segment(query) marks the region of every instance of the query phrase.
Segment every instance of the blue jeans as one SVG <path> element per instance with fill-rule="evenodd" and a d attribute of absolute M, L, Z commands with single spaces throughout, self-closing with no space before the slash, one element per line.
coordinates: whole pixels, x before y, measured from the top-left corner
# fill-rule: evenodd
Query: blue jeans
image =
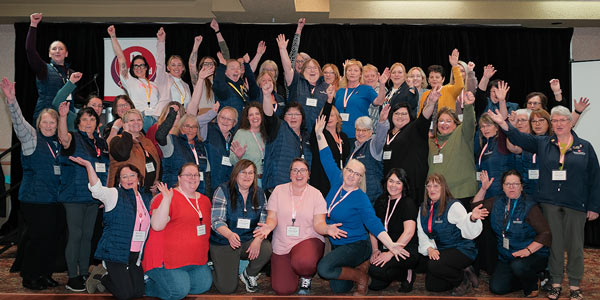
<path fill-rule="evenodd" d="M 189 294 L 202 294 L 209 290 L 212 284 L 212 276 L 211 271 L 207 265 L 190 265 L 175 269 L 155 268 L 146 272 L 147 278 L 145 290 L 146 296 L 156 297 L 161 299 L 170 300 L 176 300 L 185 298 Z"/>
<path fill-rule="evenodd" d="M 329 279 L 330 288 L 335 293 L 344 293 L 349 291 L 353 288 L 354 282 L 345 280 L 336 280 L 340 276 L 342 267 L 356 267 L 371 257 L 371 246 L 368 239 L 344 245 L 332 245 L 332 251 L 322 258 L 318 264 L 317 269 L 320 276 L 325 279 Z"/>
<path fill-rule="evenodd" d="M 496 266 L 495 270 L 490 279 L 489 289 L 492 293 L 502 295 L 519 290 L 523 290 L 525 295 L 529 295 L 532 291 L 537 289 L 538 273 L 545 269 L 548 261 L 548 257 L 540 255 L 533 254 L 524 258 L 516 258 L 509 262 L 499 262 Z"/>
<path fill-rule="evenodd" d="M 155 123 L 157 122 L 157 119 L 153 116 L 148 116 L 143 113 L 142 112 L 143 118 L 143 128 L 144 132 L 147 132 L 150 127 Z"/>

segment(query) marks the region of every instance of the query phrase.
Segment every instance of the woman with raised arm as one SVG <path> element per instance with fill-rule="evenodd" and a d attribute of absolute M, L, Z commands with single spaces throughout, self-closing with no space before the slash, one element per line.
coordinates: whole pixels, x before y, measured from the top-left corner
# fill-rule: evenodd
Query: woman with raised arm
<path fill-rule="evenodd" d="M 80 157 L 69 156 L 69 160 L 85 168 L 89 182 L 88 187 L 94 198 L 99 200 L 104 205 L 103 232 L 97 248 L 94 257 L 102 261 L 101 265 L 95 267 L 86 284 L 89 293 L 93 293 L 97 290 L 103 293 L 106 288 L 116 298 L 120 300 L 144 297 L 144 276 L 141 261 L 148 231 L 150 227 L 149 206 L 152 197 L 150 193 L 143 190 L 141 184 L 144 179 L 139 169 L 131 164 L 122 164 L 117 170 L 114 181 L 116 187 L 109 188 L 104 186 L 98 176 L 94 167 L 91 162 Z"/>
<path fill-rule="evenodd" d="M 452 72 L 454 80 L 454 84 L 443 85 L 445 79 L 444 68 L 440 65 L 432 65 L 428 67 L 428 81 L 432 89 L 441 87 L 440 91 L 441 95 L 438 101 L 438 106 L 434 113 L 438 113 L 444 107 L 456 111 L 456 101 L 464 87 L 464 80 L 460 71 L 459 62 L 459 50 L 455 48 L 449 56 L 449 62 L 452 67 Z M 429 94 L 429 92 L 424 92 L 421 96 L 418 113 L 419 115 Z"/>
<path fill-rule="evenodd" d="M 375 236 L 394 254 L 396 261 L 399 257 L 406 258 L 411 254 L 400 244 L 393 242 L 382 223 L 377 217 L 368 197 L 364 192 L 365 188 L 365 166 L 355 159 L 350 160 L 342 172 L 334 160 L 323 134 L 325 126 L 325 116 L 320 116 L 315 125 L 315 130 L 320 151 L 320 158 L 331 184 L 331 188 L 326 198 L 327 209 L 326 222 L 328 226 L 327 230 L 333 250 L 320 260 L 317 267 L 320 276 L 328 280 L 333 293 L 345 293 L 351 290 L 356 282 L 356 290 L 354 294 L 363 296 L 367 294 L 369 260 L 372 250 L 369 240 L 369 232 Z"/>
<path fill-rule="evenodd" d="M 265 151 L 266 130 L 264 122 L 264 116 L 261 104 L 253 102 L 244 108 L 242 115 L 240 128 L 236 131 L 231 144 L 231 149 L 229 157 L 231 163 L 235 164 L 242 159 L 247 159 L 251 161 L 257 166 L 258 178 L 257 182 L 259 187 L 262 187 L 263 164 Z"/>
<path fill-rule="evenodd" d="M 274 113 L 277 117 L 281 117 L 286 103 L 285 97 L 282 97 L 279 93 L 279 88 L 275 89 L 278 85 L 275 79 L 270 72 L 264 71 L 258 75 L 258 85 L 261 89 L 260 97 L 258 102 L 261 102 L 266 99 L 270 103 L 272 104 Z M 270 97 L 264 97 L 262 94 L 262 86 L 268 82 L 273 85 L 274 90 L 271 93 Z"/>
<path fill-rule="evenodd" d="M 146 131 L 151 125 L 155 123 L 160 111 L 157 109 L 159 100 L 159 90 L 157 84 L 150 81 L 150 67 L 145 57 L 141 55 L 136 55 L 132 60 L 129 67 L 127 66 L 128 62 L 118 41 L 116 35 L 116 31 L 114 25 L 108 27 L 107 31 L 111 39 L 113 50 L 117 58 L 120 81 L 122 86 L 127 92 L 136 107 L 144 116 L 144 122 L 143 129 Z"/>
<path fill-rule="evenodd" d="M 209 290 L 212 284 L 212 274 L 207 264 L 208 258 L 211 214 L 211 200 L 197 191 L 200 181 L 200 176 L 196 163 L 185 163 L 178 172 L 178 182 L 175 188 L 170 189 L 164 184 L 160 183 L 158 187 L 161 192 L 152 202 L 150 211 L 151 217 L 150 223 L 151 227 L 142 263 L 147 279 L 145 287 L 145 295 L 167 300 L 183 299 L 189 294 L 202 294 Z"/>
<path fill-rule="evenodd" d="M 428 99 L 422 114 L 415 120 L 411 112 L 409 103 L 403 102 L 396 104 L 391 110 L 392 115 L 391 119 L 392 127 L 388 130 L 383 150 L 383 173 L 388 174 L 392 169 L 397 168 L 405 170 L 408 178 L 408 196 L 415 201 L 415 205 L 419 206 L 422 201 L 425 190 L 424 186 L 428 170 L 428 134 L 431 123 L 431 118 L 436 103 L 440 95 L 439 89 L 432 91 Z"/>
<path fill-rule="evenodd" d="M 265 72 L 269 73 L 276 83 L 275 88 L 276 86 L 276 91 L 280 98 L 285 101 L 287 98 L 287 88 L 282 85 L 278 82 L 279 74 L 279 69 L 276 63 L 272 60 L 265 60 L 261 65 L 259 69 L 258 73 L 261 74 Z M 260 79 L 258 79 L 259 84 L 260 86 Z"/>
<path fill-rule="evenodd" d="M 327 100 L 327 95 L 326 90 L 329 85 L 324 81 L 319 63 L 315 59 L 310 59 L 304 62 L 300 72 L 294 70 L 288 56 L 287 48 L 288 40 L 285 39 L 285 35 L 281 34 L 276 39 L 278 44 L 284 72 L 285 82 L 289 92 L 287 103 L 296 102 L 301 104 L 305 114 L 305 120 L 307 132 L 311 132 L 316 119 Z"/>
<path fill-rule="evenodd" d="M 48 108 L 52 108 L 52 101 L 57 93 L 68 81 L 70 74 L 74 72 L 65 61 L 68 56 L 68 51 L 66 45 L 61 41 L 57 40 L 51 43 L 48 53 L 50 59 L 50 63 L 46 63 L 41 57 L 36 49 L 37 33 L 37 28 L 42 19 L 42 13 L 33 13 L 30 17 L 30 26 L 27 34 L 25 47 L 28 61 L 30 66 L 36 75 L 36 82 L 38 97 L 34 111 L 33 119 L 36 120 L 43 109 Z"/>
<path fill-rule="evenodd" d="M 398 104 L 404 102 L 409 103 L 409 112 L 412 116 L 414 118 L 418 109 L 419 99 L 419 93 L 417 87 L 409 87 L 406 81 L 406 70 L 404 64 L 397 62 L 390 67 L 390 80 L 393 84 L 386 95 L 386 98 L 392 108 Z"/>
<path fill-rule="evenodd" d="M 109 144 L 113 137 L 122 132 L 122 128 L 123 124 L 121 119 L 125 112 L 135 107 L 128 95 L 125 94 L 116 96 L 112 103 L 111 108 L 112 108 L 111 112 L 113 120 L 105 125 L 102 136 Z"/>
<path fill-rule="evenodd" d="M 158 86 L 160 98 L 156 109 L 160 112 L 164 106 L 168 105 L 169 101 L 177 101 L 187 107 L 191 99 L 191 93 L 189 85 L 182 79 L 182 76 L 185 72 L 185 66 L 182 58 L 178 55 L 171 55 L 168 59 L 165 72 L 165 48 L 166 34 L 162 26 L 157 33 L 157 44 L 156 77 L 154 82 Z"/>
<path fill-rule="evenodd" d="M 108 146 L 104 139 L 98 136 L 97 128 L 99 121 L 96 112 L 91 108 L 87 107 L 80 110 L 77 115 L 75 121 L 76 132 L 68 132 L 67 127 L 67 115 L 69 111 L 69 102 L 62 102 L 59 107 L 59 119 L 58 134 L 59 140 L 63 147 L 60 158 L 61 166 L 61 178 L 59 200 L 65 207 L 66 217 L 69 234 L 65 251 L 69 279 L 66 288 L 72 291 L 80 292 L 85 290 L 84 282 L 88 274 L 89 260 L 91 252 L 91 241 L 99 203 L 87 188 L 87 173 L 84 167 L 68 159 L 69 155 L 79 157 L 91 162 L 103 185 L 106 185 L 108 171 L 109 157 Z"/>
<path fill-rule="evenodd" d="M 195 37 L 192 52 L 189 57 L 188 66 L 193 86 L 196 86 L 199 79 L 199 74 L 198 67 L 201 69 L 205 68 L 209 73 L 203 80 L 203 90 L 201 98 L 198 105 L 198 114 L 202 114 L 211 109 L 215 101 L 214 93 L 212 89 L 214 76 L 214 71 L 216 66 L 216 62 L 213 57 L 208 56 L 202 57 L 197 66 L 198 49 L 203 39 L 201 35 Z"/>
<path fill-rule="evenodd" d="M 508 91 L 509 89 L 505 82 L 499 79 L 493 80 L 490 83 L 490 78 L 498 71 L 491 65 L 486 65 L 484 69 L 483 75 L 478 85 L 477 90 L 475 93 L 476 100 L 475 105 L 475 111 L 477 120 L 485 111 L 492 110 L 498 109 L 506 119 L 511 113 L 519 108 L 517 103 L 508 102 Z"/>
<path fill-rule="evenodd" d="M 28 240 L 25 244 L 19 243 L 19 250 L 24 249 L 24 258 L 21 268 L 22 286 L 28 289 L 35 290 L 41 290 L 59 285 L 52 277 L 57 254 L 57 248 L 56 244 L 59 237 L 58 230 L 62 208 L 58 202 L 61 169 L 58 160 L 58 154 L 60 147 L 57 136 L 58 113 L 51 109 L 45 109 L 41 111 L 36 122 L 36 128 L 32 127 L 25 119 L 16 100 L 14 84 L 5 77 L 0 85 L 4 93 L 15 133 L 21 144 L 21 155 L 23 171 L 23 175 L 19 191 L 20 208 L 23 213 L 25 223 L 27 227 Z"/>
<path fill-rule="evenodd" d="M 578 137 L 572 129 L 573 125 L 571 112 L 563 106 L 557 106 L 551 110 L 551 122 L 554 134 L 550 136 L 537 136 L 521 133 L 505 121 L 503 117 L 496 112 L 488 112 L 493 120 L 502 128 L 511 142 L 525 150 L 536 154 L 539 168 L 539 177 L 537 201 L 541 204 L 542 210 L 549 224 L 553 239 L 550 251 L 549 265 L 552 287 L 548 295 L 548 299 L 559 299 L 561 291 L 561 285 L 564 275 L 564 251 L 568 252 L 567 271 L 571 299 L 583 299 L 583 294 L 579 285 L 584 273 L 583 249 L 584 235 L 584 230 L 586 219 L 591 221 L 597 219 L 600 211 L 600 168 L 597 157 L 592 145 L 587 141 Z"/>
<path fill-rule="evenodd" d="M 52 102 L 52 109 L 58 110 L 60 103 L 67 101 L 71 94 L 76 88 L 76 83 L 82 78 L 83 74 L 79 72 L 73 72 L 70 76 L 67 82 L 56 94 Z M 103 101 L 96 94 L 90 94 L 85 100 L 83 107 L 91 107 L 100 117 L 103 110 Z M 76 116 L 76 113 L 73 111 L 69 111 L 67 118 L 68 131 L 74 131 L 73 123 Z M 99 130 L 103 131 L 104 127 L 103 125 L 99 125 Z"/>
<path fill-rule="evenodd" d="M 211 219 L 210 254 L 214 264 L 215 272 L 214 284 L 219 292 L 225 294 L 232 294 L 237 288 L 238 282 L 237 277 L 240 259 L 250 260 L 249 265 L 239 277 L 245 285 L 247 291 L 254 294 L 258 289 L 258 273 L 271 257 L 271 243 L 261 235 L 253 236 L 253 232 L 259 228 L 258 223 L 265 223 L 267 214 L 266 207 L 267 203 L 263 190 L 257 186 L 257 176 L 256 167 L 250 160 L 242 159 L 234 167 L 229 181 L 221 184 L 214 192 Z"/>
<path fill-rule="evenodd" d="M 418 252 L 428 257 L 425 287 L 428 291 L 441 292 L 452 290 L 452 296 L 461 296 L 467 293 L 471 287 L 473 274 L 470 267 L 477 255 L 477 249 L 473 240 L 482 232 L 482 220 L 488 215 L 488 211 L 482 208 L 481 204 L 468 213 L 463 205 L 453 197 L 443 175 L 435 173 L 428 176 L 426 183 L 426 196 L 421 206 L 417 220 L 417 226 L 419 243 Z"/>
<path fill-rule="evenodd" d="M 501 175 L 502 194 L 489 198 L 485 197 L 486 191 L 496 178 L 489 177 L 487 172 L 482 171 L 481 178 L 482 187 L 474 198 L 471 206 L 475 207 L 481 204 L 490 212 L 490 219 L 496 239 L 494 240 L 498 253 L 496 266 L 490 280 L 489 288 L 492 293 L 501 295 L 522 289 L 526 298 L 538 297 L 538 274 L 546 268 L 552 237 L 549 226 L 540 209 L 535 199 L 524 193 L 520 173 L 515 170 L 510 170 Z"/>

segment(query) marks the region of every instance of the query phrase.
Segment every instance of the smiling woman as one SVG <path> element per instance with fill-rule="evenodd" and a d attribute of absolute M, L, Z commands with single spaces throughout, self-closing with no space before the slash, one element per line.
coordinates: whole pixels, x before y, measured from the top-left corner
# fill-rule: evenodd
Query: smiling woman
<path fill-rule="evenodd" d="M 155 82 L 158 87 L 160 98 L 156 109 L 159 111 L 171 101 L 176 101 L 187 107 L 191 100 L 191 93 L 189 85 L 182 79 L 182 76 L 186 71 L 184 63 L 182 59 L 179 55 L 171 55 L 167 62 L 165 72 L 165 52 L 166 34 L 162 26 L 157 33 L 157 69 Z"/>

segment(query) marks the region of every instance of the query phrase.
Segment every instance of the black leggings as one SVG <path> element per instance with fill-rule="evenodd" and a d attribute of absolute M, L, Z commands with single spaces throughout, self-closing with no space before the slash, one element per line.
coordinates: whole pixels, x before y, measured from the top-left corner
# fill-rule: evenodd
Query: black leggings
<path fill-rule="evenodd" d="M 427 291 L 440 292 L 447 291 L 456 287 L 462 282 L 464 275 L 464 269 L 473 263 L 473 260 L 468 257 L 457 249 L 453 248 L 440 250 L 439 260 L 435 260 L 429 259 L 427 263 L 427 269 L 425 286 Z"/>
<path fill-rule="evenodd" d="M 138 252 L 130 252 L 128 264 L 117 263 L 115 262 L 104 261 L 108 274 L 102 278 L 101 283 L 112 293 L 115 298 L 122 300 L 143 297 L 145 289 L 144 288 L 144 273 L 141 266 L 136 265 L 139 254 Z"/>

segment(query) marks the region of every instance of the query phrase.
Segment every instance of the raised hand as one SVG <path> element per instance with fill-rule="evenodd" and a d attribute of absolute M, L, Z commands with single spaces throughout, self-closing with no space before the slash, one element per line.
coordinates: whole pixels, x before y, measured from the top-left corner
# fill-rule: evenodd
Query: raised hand
<path fill-rule="evenodd" d="M 6 77 L 5 76 L 0 84 L 1 89 L 4 93 L 5 96 L 8 104 L 12 104 L 16 102 L 15 89 L 15 83 L 10 82 L 10 80 Z"/>
<path fill-rule="evenodd" d="M 161 193 L 163 197 L 163 199 L 171 199 L 171 198 L 173 194 L 173 190 L 168 188 L 168 187 L 165 183 L 161 182 L 157 182 L 156 185 L 157 188 Z"/>
<path fill-rule="evenodd" d="M 300 34 L 306 22 L 306 19 L 305 18 L 301 18 L 298 20 L 296 33 L 299 34 Z"/>
<path fill-rule="evenodd" d="M 215 103 L 214 103 L 212 108 L 214 112 L 218 112 L 220 107 L 220 103 L 219 101 L 215 101 Z"/>
<path fill-rule="evenodd" d="M 496 95 L 500 102 L 501 101 L 506 101 L 506 97 L 508 92 L 510 89 L 507 82 L 503 81 L 500 81 L 498 84 L 498 89 L 497 87 Z"/>
<path fill-rule="evenodd" d="M 453 68 L 454 67 L 458 65 L 459 57 L 459 53 L 458 49 L 454 49 L 449 57 L 449 61 Z"/>
<path fill-rule="evenodd" d="M 581 97 L 578 103 L 577 99 L 574 99 L 574 104 L 573 106 L 575 111 L 581 113 L 590 105 L 589 100 L 589 99 L 585 97 Z"/>
<path fill-rule="evenodd" d="M 474 104 L 475 100 L 475 97 L 473 93 L 469 91 L 469 92 L 466 93 L 466 97 L 464 99 L 464 103 L 470 105 Z"/>
<path fill-rule="evenodd" d="M 226 65 L 227 62 L 222 53 L 220 52 L 221 51 L 217 52 L 217 57 L 218 59 L 220 64 Z"/>
<path fill-rule="evenodd" d="M 157 37 L 158 41 L 164 42 L 166 39 L 166 34 L 163 27 L 160 27 L 160 28 L 157 33 Z"/>
<path fill-rule="evenodd" d="M 481 170 L 480 178 L 482 187 L 481 188 L 487 191 L 493 182 L 494 181 L 494 177 L 490 179 L 487 171 L 483 170 L 482 172 Z"/>
<path fill-rule="evenodd" d="M 380 113 L 379 122 L 383 122 L 388 119 L 389 113 L 391 108 L 390 104 L 385 104 L 382 109 Z"/>
<path fill-rule="evenodd" d="M 109 35 L 111 38 L 116 36 L 116 31 L 114 25 L 110 25 L 107 29 L 107 31 Z"/>
<path fill-rule="evenodd" d="M 549 81 L 551 89 L 555 95 L 562 92 L 560 85 L 560 81 L 557 79 L 553 79 Z"/>
<path fill-rule="evenodd" d="M 326 90 L 327 96 L 328 96 L 328 100 L 326 100 L 330 103 L 332 103 L 332 101 L 335 96 L 336 91 L 334 86 L 330 84 Z"/>
<path fill-rule="evenodd" d="M 428 106 L 431 101 L 431 105 L 433 105 L 438 101 L 441 96 L 441 90 L 442 86 L 438 86 L 438 87 L 432 89 L 427 100 L 428 100 Z"/>
<path fill-rule="evenodd" d="M 264 96 L 265 95 L 269 95 L 272 93 L 273 89 L 273 82 L 270 80 L 268 80 L 263 83 L 261 87 Z"/>
<path fill-rule="evenodd" d="M 65 117 L 68 115 L 70 103 L 67 101 L 63 101 L 65 102 L 60 103 L 58 110 L 60 118 L 61 117 Z"/>
<path fill-rule="evenodd" d="M 215 32 L 215 33 L 219 31 L 219 25 L 217 21 L 213 18 L 210 24 L 210 26 Z"/>
<path fill-rule="evenodd" d="M 203 40 L 203 36 L 201 35 L 199 35 L 194 38 L 194 43 L 193 48 L 196 49 L 199 47 Z"/>
<path fill-rule="evenodd" d="M 347 232 L 338 228 L 343 225 L 341 224 L 343 223 L 337 223 L 335 224 L 331 224 L 327 226 L 327 235 L 333 238 L 333 239 L 337 239 L 346 238 L 347 236 Z"/>
<path fill-rule="evenodd" d="M 214 74 L 215 67 L 214 65 L 208 66 L 204 66 L 204 64 L 198 74 L 198 78 L 203 80 L 209 77 Z"/>
<path fill-rule="evenodd" d="M 239 159 L 241 159 L 245 153 L 247 148 L 247 145 L 241 146 L 239 142 L 237 141 L 233 141 L 231 145 L 231 149 L 238 158 Z"/>
<path fill-rule="evenodd" d="M 69 80 L 71 83 L 75 84 L 81 79 L 83 74 L 80 72 L 75 72 L 71 74 Z"/>
<path fill-rule="evenodd" d="M 91 166 L 91 163 L 88 161 L 80 157 L 70 156 L 69 155 L 69 160 L 70 160 L 82 166 L 86 167 Z"/>
<path fill-rule="evenodd" d="M 244 63 L 248 63 L 250 62 L 250 58 L 248 53 L 245 53 L 243 57 L 243 59 Z"/>
<path fill-rule="evenodd" d="M 484 68 L 483 77 L 488 79 L 488 80 L 498 71 L 496 70 L 495 70 L 494 66 L 490 64 L 486 65 L 488 66 L 484 66 Z"/>
<path fill-rule="evenodd" d="M 263 223 L 258 223 L 256 228 L 253 232 L 253 237 L 255 238 L 260 237 L 258 238 L 266 239 L 271 231 L 271 229 L 267 224 Z"/>
<path fill-rule="evenodd" d="M 287 49 L 287 47 L 289 40 L 286 39 L 284 34 L 279 34 L 276 39 L 277 44 L 279 49 Z"/>
<path fill-rule="evenodd" d="M 491 119 L 496 123 L 502 127 L 504 126 L 502 125 L 506 125 L 506 121 L 505 121 L 503 116 L 501 115 L 497 109 L 496 110 L 495 112 L 494 112 L 490 110 L 487 112 Z"/>
<path fill-rule="evenodd" d="M 475 67 L 476 66 L 474 62 L 470 61 L 469 61 L 467 65 L 468 69 L 469 72 L 473 72 Z"/>
<path fill-rule="evenodd" d="M 317 118 L 314 129 L 317 136 L 318 135 L 322 134 L 326 124 L 325 119 L 326 121 L 326 116 L 322 115 L 321 115 Z"/>
<path fill-rule="evenodd" d="M 260 41 L 258 44 L 256 52 L 257 55 L 263 55 L 265 52 L 267 47 L 264 41 Z"/>
<path fill-rule="evenodd" d="M 379 79 L 380 84 L 384 84 L 389 80 L 391 73 L 388 67 L 386 67 L 381 75 Z"/>
<path fill-rule="evenodd" d="M 479 205 L 474 208 L 473 208 L 471 216 L 472 221 L 473 220 L 482 220 L 486 218 L 484 217 L 487 217 L 489 213 L 487 209 L 485 208 L 483 208 L 483 204 L 479 204 Z"/>
<path fill-rule="evenodd" d="M 41 13 L 34 13 L 30 15 L 30 26 L 33 27 L 37 27 L 37 25 L 41 22 L 43 14 Z"/>

